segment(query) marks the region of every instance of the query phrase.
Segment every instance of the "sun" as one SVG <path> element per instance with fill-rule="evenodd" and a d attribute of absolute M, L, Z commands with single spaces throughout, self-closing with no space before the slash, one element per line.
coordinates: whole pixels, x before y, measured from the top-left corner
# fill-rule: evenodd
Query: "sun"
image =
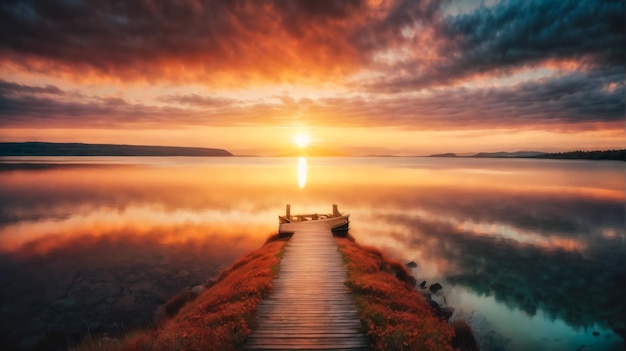
<path fill-rule="evenodd" d="M 296 134 L 293 140 L 296 145 L 301 148 L 303 148 L 309 145 L 311 141 L 311 138 L 309 134 L 303 133 L 298 133 L 300 134 Z"/>

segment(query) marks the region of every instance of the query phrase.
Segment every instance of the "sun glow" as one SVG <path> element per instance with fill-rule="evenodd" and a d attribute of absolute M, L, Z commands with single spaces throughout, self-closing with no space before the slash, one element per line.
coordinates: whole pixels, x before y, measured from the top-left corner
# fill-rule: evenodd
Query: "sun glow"
<path fill-rule="evenodd" d="M 311 141 L 310 135 L 305 133 L 300 133 L 296 135 L 295 136 L 293 140 L 296 145 L 301 148 L 303 148 L 309 145 Z"/>

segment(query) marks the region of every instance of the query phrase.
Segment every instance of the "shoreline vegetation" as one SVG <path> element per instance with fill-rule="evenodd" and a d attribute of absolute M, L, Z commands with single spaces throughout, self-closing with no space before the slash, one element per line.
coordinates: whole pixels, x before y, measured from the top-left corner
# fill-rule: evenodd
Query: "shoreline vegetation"
<path fill-rule="evenodd" d="M 609 160 L 626 161 L 626 149 L 612 149 L 610 150 L 588 151 L 580 151 L 582 150 L 554 153 L 546 153 L 535 151 L 505 152 L 484 153 L 479 153 L 471 155 L 458 155 L 454 153 L 433 154 L 427 157 L 456 158 L 524 158 L 547 159 L 558 159 L 581 160 Z"/>
<path fill-rule="evenodd" d="M 403 264 L 387 259 L 377 248 L 358 245 L 349 235 L 347 238 L 336 238 L 348 269 L 349 278 L 347 284 L 356 300 L 361 321 L 370 341 L 371 349 L 375 351 L 394 350 L 424 350 L 435 351 L 456 350 L 471 351 L 478 350 L 477 342 L 469 325 L 461 320 L 451 325 L 443 318 L 437 315 L 426 300 L 415 288 L 415 278 L 410 275 Z"/>
<path fill-rule="evenodd" d="M 130 332 L 120 339 L 88 334 L 81 344 L 69 350 L 76 351 L 101 351 L 120 350 L 127 351 L 160 350 L 240 350 L 255 324 L 256 309 L 259 302 L 271 293 L 273 279 L 280 271 L 280 262 L 287 239 L 273 234 L 261 248 L 242 257 L 215 279 L 173 297 L 155 313 L 155 326 L 141 330 Z M 363 331 L 368 336 L 372 350 L 442 350 L 469 351 L 478 350 L 476 340 L 468 324 L 458 320 L 451 324 L 436 315 L 425 299 L 415 288 L 415 280 L 401 263 L 388 260 L 378 249 L 360 246 L 349 236 L 336 239 L 349 273 L 346 284 L 356 299 Z"/>
<path fill-rule="evenodd" d="M 175 157 L 179 156 L 188 157 L 264 157 L 252 155 L 236 155 L 224 149 L 197 147 L 160 146 L 72 143 L 30 142 L 0 142 L 0 157 L 53 156 L 64 156 L 68 157 L 77 156 L 148 156 Z M 576 160 L 611 160 L 626 161 L 626 149 L 613 149 L 607 150 L 583 151 L 579 150 L 555 153 L 549 153 L 537 151 L 499 152 L 483 152 L 472 154 L 442 153 L 425 156 L 405 156 L 409 157 L 462 158 L 507 158 L 565 159 Z M 379 155 L 372 154 L 368 155 L 354 155 L 320 147 L 307 147 L 306 149 L 270 156 L 271 157 L 406 157 L 389 154 Z"/>
<path fill-rule="evenodd" d="M 156 156 L 165 157 L 170 156 L 211 157 L 229 157 L 234 155 L 228 151 L 223 149 L 195 147 L 157 146 L 133 145 L 103 144 L 69 143 L 27 142 L 6 142 L 0 144 L 0 156 Z"/>

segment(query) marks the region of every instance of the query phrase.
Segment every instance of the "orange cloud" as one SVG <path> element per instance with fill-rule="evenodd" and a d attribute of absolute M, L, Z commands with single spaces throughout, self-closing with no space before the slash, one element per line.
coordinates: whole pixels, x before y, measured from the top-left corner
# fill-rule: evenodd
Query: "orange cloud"
<path fill-rule="evenodd" d="M 220 86 L 250 82 L 318 81 L 323 77 L 336 79 L 351 73 L 370 58 L 374 51 L 395 41 L 399 30 L 405 25 L 417 20 L 428 20 L 434 10 L 429 0 L 415 1 L 394 0 L 378 4 L 364 1 L 274 1 L 270 2 L 205 0 L 170 3 L 133 2 L 110 6 L 99 2 L 80 1 L 69 4 L 8 4 L 12 10 L 0 14 L 1 19 L 10 26 L 13 34 L 0 44 L 0 63 L 20 65 L 25 70 L 89 80 L 113 78 L 122 81 L 144 80 L 148 81 L 197 82 Z"/>

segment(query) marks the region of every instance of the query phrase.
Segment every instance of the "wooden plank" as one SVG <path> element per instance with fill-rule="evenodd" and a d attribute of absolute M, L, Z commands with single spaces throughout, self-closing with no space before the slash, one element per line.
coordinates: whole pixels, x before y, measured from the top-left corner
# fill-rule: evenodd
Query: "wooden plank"
<path fill-rule="evenodd" d="M 271 347 L 273 349 L 303 349 L 301 348 L 310 349 L 332 349 L 340 347 L 343 348 L 359 348 L 369 346 L 366 342 L 362 342 L 349 340 L 344 341 L 336 340 L 330 340 L 326 341 L 318 340 L 293 340 L 269 339 L 267 341 L 261 342 L 250 342 L 248 347 L 253 348 Z"/>
<path fill-rule="evenodd" d="M 313 321 L 309 323 L 304 323 L 300 324 L 296 323 L 292 323 L 288 321 L 281 321 L 277 320 L 275 321 L 267 321 L 262 327 L 255 329 L 255 331 L 259 330 L 260 331 L 274 329 L 278 328 L 282 329 L 285 328 L 289 328 L 295 333 L 296 331 L 292 329 L 299 329 L 301 332 L 305 328 L 326 328 L 328 323 L 324 323 L 324 321 Z M 360 330 L 361 326 L 358 324 L 354 324 L 347 321 L 333 321 L 332 324 L 338 329 L 343 329 L 347 328 L 349 329 Z"/>
<path fill-rule="evenodd" d="M 260 331 L 268 329 L 280 328 L 283 329 L 287 328 L 290 330 L 297 329 L 302 330 L 304 326 L 308 326 L 312 328 L 320 328 L 318 329 L 328 328 L 328 323 L 324 323 L 324 321 L 312 322 L 304 324 L 293 323 L 286 321 L 274 321 L 270 322 L 266 322 L 261 326 L 255 329 L 255 331 Z M 332 323 L 334 328 L 339 329 L 347 328 L 351 329 L 360 330 L 361 326 L 359 323 L 354 323 L 345 321 L 343 322 L 336 322 Z"/>
<path fill-rule="evenodd" d="M 334 347 L 366 346 L 367 342 L 354 339 L 342 338 L 330 338 L 326 339 L 314 338 L 294 338 L 290 339 L 278 338 L 265 338 L 261 339 L 253 339 L 248 341 L 248 345 L 252 346 L 269 345 L 296 345 L 312 347 L 321 346 Z"/>
<path fill-rule="evenodd" d="M 342 334 L 358 332 L 360 327 L 348 327 L 334 328 L 326 326 L 318 326 L 317 328 L 311 329 L 306 332 L 308 334 Z M 285 327 L 278 329 L 261 327 L 255 330 L 255 334 L 258 335 L 268 333 L 290 333 L 294 334 L 294 331 L 301 329 L 297 326 L 285 326 Z"/>
<path fill-rule="evenodd" d="M 293 228 L 297 228 L 286 246 L 278 276 L 273 282 L 273 287 L 269 297 L 260 303 L 257 310 L 257 326 L 246 341 L 246 350 L 369 350 L 369 341 L 362 331 L 354 299 L 345 283 L 348 276 L 342 257 L 328 227 L 316 225 L 315 221 L 310 221 L 301 226 L 294 223 Z"/>
<path fill-rule="evenodd" d="M 290 314 L 297 314 L 304 315 L 309 314 L 330 315 L 337 314 L 335 315 L 357 314 L 357 310 L 356 310 L 351 306 L 347 306 L 338 309 L 330 307 L 324 307 L 316 309 L 316 306 L 304 307 L 299 306 L 291 308 L 283 308 L 280 306 L 275 307 L 275 308 L 267 306 L 268 307 L 261 307 L 257 310 L 260 312 L 266 312 L 279 313 L 286 312 Z"/>
<path fill-rule="evenodd" d="M 259 346 L 249 347 L 248 350 L 288 350 L 311 351 L 321 350 L 334 351 L 365 351 L 370 350 L 369 344 L 368 346 L 339 347 L 337 346 L 323 347 L 321 346 L 316 348 L 308 347 L 304 346 L 300 347 L 288 345 L 284 346 L 280 345 L 257 345 Z"/>

